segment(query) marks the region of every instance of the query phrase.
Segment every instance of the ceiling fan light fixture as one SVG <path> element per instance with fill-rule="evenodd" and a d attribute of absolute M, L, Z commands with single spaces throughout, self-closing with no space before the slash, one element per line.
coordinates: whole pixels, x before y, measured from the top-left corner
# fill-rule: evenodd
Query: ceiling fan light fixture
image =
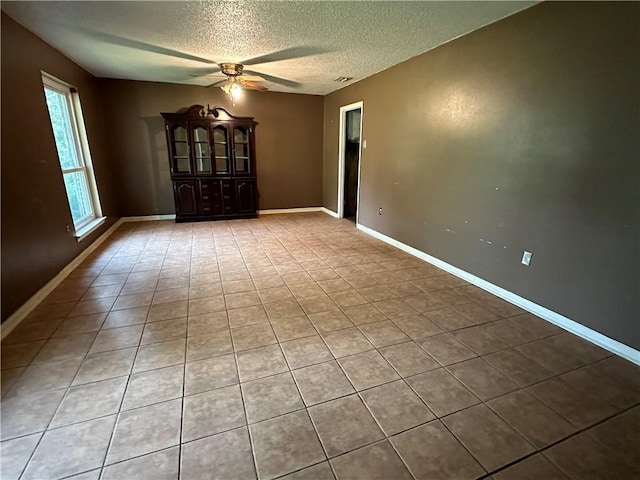
<path fill-rule="evenodd" d="M 353 77 L 349 77 L 342 76 L 335 78 L 333 81 L 341 83 L 349 82 L 349 81 L 353 80 Z"/>

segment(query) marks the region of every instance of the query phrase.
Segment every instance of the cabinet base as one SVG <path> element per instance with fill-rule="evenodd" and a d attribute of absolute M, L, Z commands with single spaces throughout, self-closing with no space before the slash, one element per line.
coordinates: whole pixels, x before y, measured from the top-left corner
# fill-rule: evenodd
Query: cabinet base
<path fill-rule="evenodd" d="M 175 223 L 180 223 L 193 222 L 214 221 L 230 220 L 243 219 L 249 219 L 258 217 L 258 213 L 256 211 L 251 213 L 237 214 L 208 216 L 176 215 Z"/>

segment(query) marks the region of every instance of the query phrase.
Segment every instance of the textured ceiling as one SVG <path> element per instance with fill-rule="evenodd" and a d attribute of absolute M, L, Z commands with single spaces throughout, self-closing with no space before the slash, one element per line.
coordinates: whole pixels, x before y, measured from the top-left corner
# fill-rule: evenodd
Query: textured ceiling
<path fill-rule="evenodd" d="M 332 81 L 338 76 L 352 77 L 356 82 L 444 43 L 530 6 L 537 2 L 424 2 L 379 1 L 357 2 L 284 1 L 264 2 L 197 1 L 179 2 L 105 2 L 101 1 L 37 2 L 2 2 L 1 6 L 3 11 L 96 76 L 114 78 L 202 85 L 208 85 L 216 81 L 211 77 L 196 78 L 191 75 L 215 71 L 217 62 L 241 62 L 251 64 L 247 69 L 262 75 L 266 80 L 263 85 L 274 91 L 325 95 L 346 85 Z M 276 82 L 274 77 L 289 80 Z"/>

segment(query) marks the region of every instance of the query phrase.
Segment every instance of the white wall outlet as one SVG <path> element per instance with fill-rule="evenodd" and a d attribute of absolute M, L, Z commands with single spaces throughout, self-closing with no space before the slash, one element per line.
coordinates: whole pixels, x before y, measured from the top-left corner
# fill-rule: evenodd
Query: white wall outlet
<path fill-rule="evenodd" d="M 531 261 L 532 255 L 532 253 L 524 250 L 522 258 L 521 263 L 526 266 L 529 266 Z"/>
<path fill-rule="evenodd" d="M 367 143 L 366 139 L 362 141 L 364 142 L 363 143 L 362 148 L 365 149 L 367 148 Z"/>
<path fill-rule="evenodd" d="M 379 207 L 379 215 L 382 215 L 382 207 Z"/>

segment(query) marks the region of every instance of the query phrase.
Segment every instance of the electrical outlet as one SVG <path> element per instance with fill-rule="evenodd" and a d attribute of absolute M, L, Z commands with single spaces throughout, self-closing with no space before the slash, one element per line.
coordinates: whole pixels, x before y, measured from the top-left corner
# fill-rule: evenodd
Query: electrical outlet
<path fill-rule="evenodd" d="M 380 207 L 379 210 L 379 215 L 382 215 L 382 207 Z"/>
<path fill-rule="evenodd" d="M 524 250 L 522 258 L 521 263 L 526 266 L 529 266 L 531 261 L 532 255 L 532 253 Z"/>
<path fill-rule="evenodd" d="M 69 233 L 70 233 L 71 230 L 70 225 L 67 224 L 65 227 L 66 227 L 66 232 Z"/>

